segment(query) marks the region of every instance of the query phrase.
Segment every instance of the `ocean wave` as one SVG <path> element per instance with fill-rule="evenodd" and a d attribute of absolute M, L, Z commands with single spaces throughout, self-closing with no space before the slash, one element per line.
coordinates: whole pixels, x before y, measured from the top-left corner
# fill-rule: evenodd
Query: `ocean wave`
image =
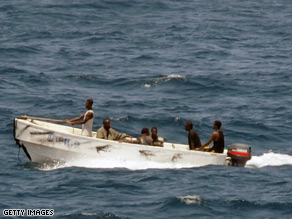
<path fill-rule="evenodd" d="M 41 50 L 38 49 L 37 46 L 17 45 L 19 46 L 3 47 L 0 48 L 1 52 L 1 56 L 6 55 L 4 56 L 15 55 L 27 55 L 36 54 L 40 53 Z"/>
<path fill-rule="evenodd" d="M 42 72 L 36 73 L 38 72 L 29 72 L 29 71 L 25 69 L 15 68 L 2 68 L 4 69 L 0 69 L 0 74 L 3 73 L 3 78 L 0 84 L 2 84 L 7 87 L 13 90 L 8 91 L 10 92 L 8 93 L 12 94 L 21 90 L 22 93 L 26 91 L 27 90 L 35 90 L 38 85 L 41 85 L 46 86 L 50 84 L 52 77 Z"/>
<path fill-rule="evenodd" d="M 16 9 L 17 8 L 10 4 L 4 4 L 0 6 L 0 11 L 5 11 L 3 12 L 12 11 Z"/>
<path fill-rule="evenodd" d="M 201 196 L 197 195 L 184 195 L 186 196 L 181 196 L 171 197 L 167 198 L 163 205 L 160 209 L 160 211 L 167 211 L 167 210 L 175 208 L 186 209 L 197 207 L 199 208 L 203 206 L 201 205 L 205 205 L 205 202 Z"/>
<path fill-rule="evenodd" d="M 149 55 L 141 55 L 137 57 L 134 59 L 139 60 L 143 60 L 143 61 L 155 59 L 155 56 Z"/>
<path fill-rule="evenodd" d="M 83 39 L 83 40 L 93 44 L 94 43 L 98 43 L 107 39 L 103 36 L 92 36 L 86 39 Z"/>
<path fill-rule="evenodd" d="M 171 82 L 177 85 L 178 85 L 187 81 L 187 77 L 183 75 L 177 74 L 172 74 L 155 78 L 149 80 L 149 76 L 141 76 L 137 75 L 132 77 L 114 77 L 114 75 L 109 75 L 89 74 L 85 73 L 83 74 L 67 74 L 63 76 L 62 77 L 62 78 L 71 80 L 79 84 L 80 83 L 88 83 L 96 85 L 105 86 L 109 85 L 110 83 L 111 87 L 113 87 L 125 90 L 143 88 L 151 88 L 154 86 L 156 86 L 164 84 Z"/>
<path fill-rule="evenodd" d="M 187 79 L 187 77 L 182 75 L 176 74 L 169 74 L 171 75 L 164 76 L 154 80 L 154 82 L 153 80 L 154 84 L 158 84 L 168 82 L 172 80 L 179 80 L 186 81 Z"/>
<path fill-rule="evenodd" d="M 103 78 L 99 78 L 101 77 L 91 74 L 70 74 L 63 77 L 66 79 L 71 79 L 75 81 L 81 82 L 83 81 L 88 82 L 92 81 L 90 82 L 102 81 L 105 79 Z"/>
<path fill-rule="evenodd" d="M 74 9 L 78 10 L 91 9 L 97 9 L 102 10 L 109 9 L 113 9 L 113 7 L 120 8 L 128 8 L 132 6 L 132 4 L 131 2 L 123 1 L 99 1 L 95 2 L 87 2 L 77 3 L 65 4 L 61 2 L 59 3 L 58 4 L 49 2 L 50 3 L 46 3 L 45 7 L 50 10 L 61 9 L 62 11 L 66 10 L 70 10 Z"/>
<path fill-rule="evenodd" d="M 290 202 L 269 202 L 268 200 L 266 201 L 254 201 L 242 199 L 240 200 L 226 200 L 224 201 L 220 200 L 221 204 L 225 205 L 234 209 L 241 210 L 249 208 L 254 210 L 259 209 L 263 210 L 266 209 L 277 209 L 286 208 L 288 209 L 292 207 L 292 203 Z M 214 200 L 210 202 L 214 202 Z"/>
<path fill-rule="evenodd" d="M 101 75 L 103 76 L 96 74 L 68 74 L 62 77 L 66 79 L 76 82 L 75 83 L 81 84 L 86 83 L 87 86 L 92 85 L 96 86 L 97 85 L 108 88 L 109 85 L 116 88 L 129 90 L 129 89 L 133 88 L 137 88 L 139 87 L 141 78 L 137 77 L 138 78 L 115 77 L 108 75 Z"/>
<path fill-rule="evenodd" d="M 6 75 L 8 79 L 8 77 L 12 75 L 10 74 L 15 74 L 19 75 L 20 74 L 25 74 L 29 72 L 27 70 L 14 67 L 1 67 L 0 70 L 1 77 L 2 75 Z M 0 49 L 1 51 L 1 47 Z M 9 72 L 9 75 L 8 74 Z"/>
<path fill-rule="evenodd" d="M 119 117 L 116 119 L 114 120 L 122 121 L 129 120 L 129 116 L 128 115 L 124 115 L 124 116 Z"/>
<path fill-rule="evenodd" d="M 126 219 L 129 217 L 121 216 L 120 216 L 116 214 L 110 212 L 106 213 L 102 212 L 95 212 L 83 211 L 85 212 L 80 212 L 68 213 L 61 215 L 58 214 L 53 216 L 58 216 L 60 218 L 91 218 L 104 219 L 108 218 L 115 219 Z"/>
<path fill-rule="evenodd" d="M 20 80 L 26 83 L 33 84 L 35 86 L 39 84 L 40 85 L 48 85 L 51 79 L 52 78 L 48 75 L 42 72 L 38 73 L 33 73 L 22 75 L 21 74 Z"/>
<path fill-rule="evenodd" d="M 148 82 L 142 84 L 141 87 L 146 88 L 151 88 L 152 86 L 156 86 L 162 84 L 172 81 L 183 82 L 187 81 L 187 77 L 183 75 L 177 74 L 171 74 L 169 75 L 160 77 L 152 80 Z"/>
<path fill-rule="evenodd" d="M 149 88 L 153 87 L 150 85 L 152 84 L 144 84 L 140 87 Z"/>
<path fill-rule="evenodd" d="M 202 197 L 201 197 L 198 195 L 188 195 L 184 196 L 179 196 L 177 197 L 181 202 L 186 204 L 189 205 L 201 205 L 202 201 L 203 201 Z"/>
<path fill-rule="evenodd" d="M 53 35 L 51 32 L 47 31 L 43 31 L 35 30 L 36 31 L 27 32 L 19 34 L 17 37 L 23 39 L 23 41 L 32 40 L 49 39 L 50 39 L 54 36 Z M 35 45 L 35 46 L 37 49 L 39 45 Z M 39 49 L 42 50 L 42 48 Z"/>

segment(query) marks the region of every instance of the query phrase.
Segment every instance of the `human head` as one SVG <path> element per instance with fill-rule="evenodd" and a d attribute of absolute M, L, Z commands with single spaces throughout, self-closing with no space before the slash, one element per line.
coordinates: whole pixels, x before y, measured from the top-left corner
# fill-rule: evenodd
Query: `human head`
<path fill-rule="evenodd" d="M 152 127 L 151 130 L 152 135 L 157 135 L 158 131 L 157 127 Z"/>
<path fill-rule="evenodd" d="M 191 131 L 189 130 L 193 129 L 193 123 L 191 121 L 187 121 L 185 124 L 185 130 L 187 131 Z"/>
<path fill-rule="evenodd" d="M 141 134 L 143 134 L 150 135 L 149 130 L 148 128 L 144 128 L 141 130 Z"/>
<path fill-rule="evenodd" d="M 111 127 L 111 123 L 110 119 L 107 118 L 103 120 L 103 126 L 105 130 L 109 130 Z"/>
<path fill-rule="evenodd" d="M 216 120 L 213 125 L 213 128 L 216 129 L 220 129 L 221 127 L 221 122 L 217 120 Z"/>
<path fill-rule="evenodd" d="M 92 99 L 87 99 L 85 105 L 86 108 L 88 109 L 92 109 L 93 101 Z"/>

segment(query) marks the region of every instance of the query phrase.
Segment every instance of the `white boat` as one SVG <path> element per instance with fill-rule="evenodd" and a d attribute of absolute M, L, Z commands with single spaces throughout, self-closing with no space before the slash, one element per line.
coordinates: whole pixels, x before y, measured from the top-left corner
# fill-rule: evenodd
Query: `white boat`
<path fill-rule="evenodd" d="M 181 165 L 190 167 L 194 166 L 217 165 L 227 165 L 236 164 L 233 166 L 244 166 L 247 160 L 250 159 L 250 147 L 243 145 L 235 145 L 230 151 L 225 149 L 224 153 L 214 153 L 190 150 L 188 145 L 166 142 L 164 142 L 163 147 L 152 146 L 130 143 L 109 140 L 99 139 L 95 137 L 95 131 L 92 137 L 81 136 L 81 129 L 53 123 L 54 120 L 36 117 L 23 116 L 14 118 L 14 137 L 17 143 L 23 150 L 28 158 L 33 162 L 38 162 L 59 161 L 63 162 L 74 161 L 80 159 L 113 159 L 113 157 L 121 161 L 137 161 L 164 163 L 177 163 Z M 241 158 L 234 161 L 234 157 Z M 237 162 L 241 160 L 245 160 L 242 162 Z"/>

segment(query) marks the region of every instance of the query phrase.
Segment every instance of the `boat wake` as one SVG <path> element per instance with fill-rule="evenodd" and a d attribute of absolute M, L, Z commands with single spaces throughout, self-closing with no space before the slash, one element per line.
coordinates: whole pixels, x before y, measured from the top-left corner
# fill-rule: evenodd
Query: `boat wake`
<path fill-rule="evenodd" d="M 264 154 L 260 156 L 252 156 L 252 159 L 250 160 L 246 163 L 246 167 L 256 168 L 260 168 L 268 166 L 277 166 L 292 165 L 292 157 L 291 155 L 275 153 L 273 152 L 264 153 Z"/>
<path fill-rule="evenodd" d="M 172 169 L 193 168 L 197 168 L 202 166 L 185 165 L 174 163 L 160 163 L 148 161 L 141 161 L 139 160 L 135 161 L 131 161 L 121 160 L 116 158 L 110 159 L 112 160 L 106 159 L 81 159 L 72 161 L 64 162 L 57 161 L 53 162 L 43 163 L 36 163 L 33 165 L 29 165 L 28 167 L 44 171 L 49 171 L 64 168 L 77 167 L 81 168 L 98 169 L 106 169 L 123 168 L 131 170 L 161 169 Z M 292 156 L 290 155 L 274 153 L 275 152 L 269 152 L 259 156 L 253 156 L 252 159 L 247 162 L 246 165 L 247 168 L 260 168 L 268 166 L 277 166 L 292 165 Z"/>
<path fill-rule="evenodd" d="M 49 171 L 63 168 L 78 167 L 82 168 L 99 169 L 107 169 L 122 168 L 131 170 L 135 170 L 158 169 L 174 169 L 191 168 L 198 167 L 200 166 L 188 165 L 184 165 L 172 163 L 161 163 L 149 161 L 142 161 L 138 160 L 134 162 L 135 161 L 130 161 L 120 160 L 115 158 L 111 160 L 105 159 L 90 159 L 83 159 L 71 161 L 63 162 L 58 162 L 58 161 L 46 163 L 38 164 L 38 163 L 32 166 L 34 167 L 32 168 L 44 171 Z"/>

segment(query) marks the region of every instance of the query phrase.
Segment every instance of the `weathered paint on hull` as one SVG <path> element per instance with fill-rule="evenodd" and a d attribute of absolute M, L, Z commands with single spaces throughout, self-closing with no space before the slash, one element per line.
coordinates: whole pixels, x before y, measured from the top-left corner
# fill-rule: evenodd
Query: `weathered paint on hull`
<path fill-rule="evenodd" d="M 158 147 L 114 141 L 99 139 L 92 137 L 80 136 L 81 131 L 82 130 L 66 126 L 34 120 L 25 120 L 15 118 L 15 138 L 19 145 L 26 149 L 28 156 L 34 162 L 61 161 L 66 162 L 81 159 L 111 159 L 114 157 L 119 160 L 132 161 L 146 161 L 162 163 L 177 163 L 181 165 L 194 166 L 217 165 L 224 165 L 227 154 L 220 154 L 188 150 L 188 146 L 186 145 L 170 143 L 165 142 L 164 147 Z"/>

